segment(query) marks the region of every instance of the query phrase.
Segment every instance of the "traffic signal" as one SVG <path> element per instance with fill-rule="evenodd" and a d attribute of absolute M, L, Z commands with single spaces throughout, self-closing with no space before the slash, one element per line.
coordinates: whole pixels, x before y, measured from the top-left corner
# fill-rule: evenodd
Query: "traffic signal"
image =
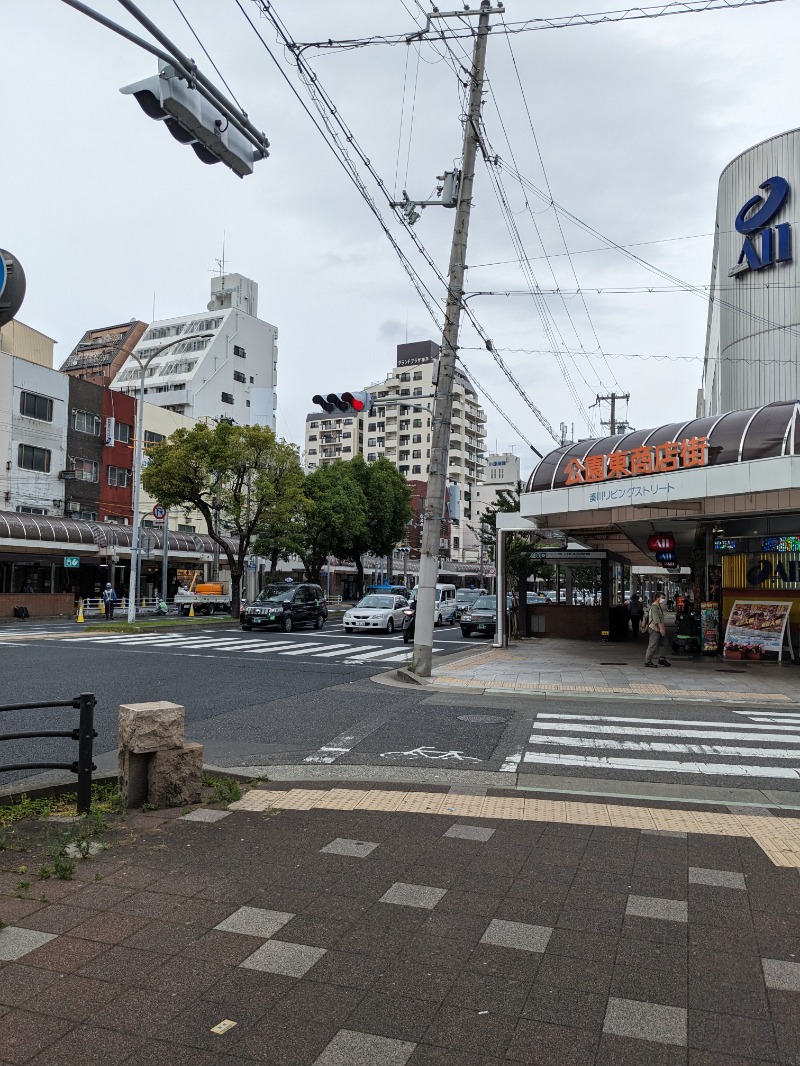
<path fill-rule="evenodd" d="M 370 410 L 374 402 L 372 394 L 368 392 L 344 392 L 340 394 L 332 393 L 325 395 L 317 394 L 312 398 L 312 402 L 322 407 L 328 414 L 337 410 L 343 413 L 359 413 Z"/>
<path fill-rule="evenodd" d="M 223 162 L 240 177 L 252 174 L 255 161 L 268 153 L 255 151 L 252 145 L 229 121 L 218 109 L 182 79 L 172 66 L 162 63 L 157 75 L 121 88 L 120 93 L 133 95 L 146 114 L 156 120 L 163 121 L 172 135 L 181 143 L 190 145 L 200 160 L 209 165 Z"/>

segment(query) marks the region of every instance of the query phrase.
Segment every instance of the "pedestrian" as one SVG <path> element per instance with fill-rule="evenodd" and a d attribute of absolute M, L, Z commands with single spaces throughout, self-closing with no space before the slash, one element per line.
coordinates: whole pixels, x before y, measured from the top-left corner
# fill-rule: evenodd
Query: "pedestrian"
<path fill-rule="evenodd" d="M 632 632 L 634 642 L 638 641 L 640 633 L 640 627 L 644 613 L 644 607 L 642 602 L 637 593 L 633 593 L 628 602 L 628 611 L 630 619 Z"/>
<path fill-rule="evenodd" d="M 105 589 L 102 594 L 102 598 L 105 610 L 105 617 L 107 621 L 113 621 L 114 613 L 114 608 L 117 601 L 117 596 L 111 584 L 107 582 Z"/>
<path fill-rule="evenodd" d="M 663 653 L 666 647 L 666 631 L 664 609 L 666 597 L 663 592 L 657 592 L 654 597 L 649 612 L 648 632 L 649 636 L 648 645 L 645 657 L 645 666 L 654 668 L 658 665 L 669 667 L 671 664 Z M 658 654 L 658 664 L 652 660 Z"/>

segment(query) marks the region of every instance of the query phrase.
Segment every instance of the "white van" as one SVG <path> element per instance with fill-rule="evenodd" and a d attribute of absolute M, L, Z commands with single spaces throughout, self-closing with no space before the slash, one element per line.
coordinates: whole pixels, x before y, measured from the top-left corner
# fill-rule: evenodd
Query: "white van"
<path fill-rule="evenodd" d="M 445 623 L 452 625 L 456 622 L 456 587 L 452 584 L 437 583 L 435 587 L 434 625 L 439 626 Z M 416 587 L 411 594 L 411 599 L 416 599 L 418 591 Z"/>

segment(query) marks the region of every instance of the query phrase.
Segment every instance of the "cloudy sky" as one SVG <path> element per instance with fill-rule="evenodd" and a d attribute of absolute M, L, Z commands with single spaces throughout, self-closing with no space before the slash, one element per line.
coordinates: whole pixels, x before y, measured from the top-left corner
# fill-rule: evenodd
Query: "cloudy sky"
<path fill-rule="evenodd" d="M 1 244 L 21 258 L 29 284 L 20 319 L 56 339 L 59 366 L 85 329 L 135 318 L 148 320 L 202 310 L 224 245 L 227 267 L 259 282 L 260 315 L 279 327 L 279 434 L 299 443 L 313 392 L 359 388 L 384 376 L 403 340 L 439 339 L 434 325 L 378 224 L 300 105 L 234 0 L 179 0 L 180 7 L 250 118 L 271 140 L 271 155 L 242 181 L 222 166 L 206 167 L 117 89 L 156 72 L 156 60 L 57 0 L 2 0 L 5 164 L 0 168 Z M 492 151 L 587 226 L 691 285 L 708 286 L 717 184 L 722 167 L 751 144 L 800 124 L 797 3 L 786 1 L 734 10 L 490 37 L 484 123 Z M 562 421 L 583 437 L 597 412 L 587 410 L 598 392 L 630 392 L 629 421 L 638 428 L 692 415 L 701 375 L 707 308 L 702 298 L 668 284 L 555 211 L 503 169 L 501 190 L 478 161 L 466 288 L 476 294 L 469 304 L 527 394 L 557 432 Z M 427 199 L 441 174 L 461 154 L 460 87 L 452 56 L 439 44 L 324 52 L 309 48 L 305 55 L 388 189 Z M 272 5 L 300 43 L 413 31 L 420 12 L 413 0 L 278 0 Z M 467 324 L 461 340 L 465 365 L 533 444 L 546 451 L 552 440 Z M 145 12 L 219 84 L 173 0 L 140 0 Z M 600 0 L 507 0 L 506 22 L 612 9 Z M 442 270 L 446 270 L 453 214 L 437 206 L 424 211 L 414 230 Z M 527 446 L 487 401 L 490 447 L 516 450 L 530 468 Z M 240 2 L 305 100 L 305 90 L 254 0 Z M 441 303 L 442 289 L 387 208 L 389 226 Z M 95 8 L 138 31 L 132 18 L 113 0 L 96 0 Z M 469 41 L 454 41 L 452 53 L 461 58 Z M 508 217 L 515 221 L 519 243 L 509 234 Z M 545 291 L 534 300 L 529 282 Z"/>

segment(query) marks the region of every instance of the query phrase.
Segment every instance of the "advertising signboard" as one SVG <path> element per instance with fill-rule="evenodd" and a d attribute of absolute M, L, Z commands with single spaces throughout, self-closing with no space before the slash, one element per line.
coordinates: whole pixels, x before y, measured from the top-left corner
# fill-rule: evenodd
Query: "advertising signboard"
<path fill-rule="evenodd" d="M 790 655 L 795 659 L 787 629 L 792 605 L 791 601 L 736 600 L 729 616 L 725 635 L 724 654 L 726 659 L 761 659 L 766 652 L 776 653 L 781 660 L 785 633 L 789 641 Z"/>
<path fill-rule="evenodd" d="M 719 645 L 719 607 L 717 602 L 701 602 L 701 627 L 702 651 L 706 654 L 717 653 Z"/>

